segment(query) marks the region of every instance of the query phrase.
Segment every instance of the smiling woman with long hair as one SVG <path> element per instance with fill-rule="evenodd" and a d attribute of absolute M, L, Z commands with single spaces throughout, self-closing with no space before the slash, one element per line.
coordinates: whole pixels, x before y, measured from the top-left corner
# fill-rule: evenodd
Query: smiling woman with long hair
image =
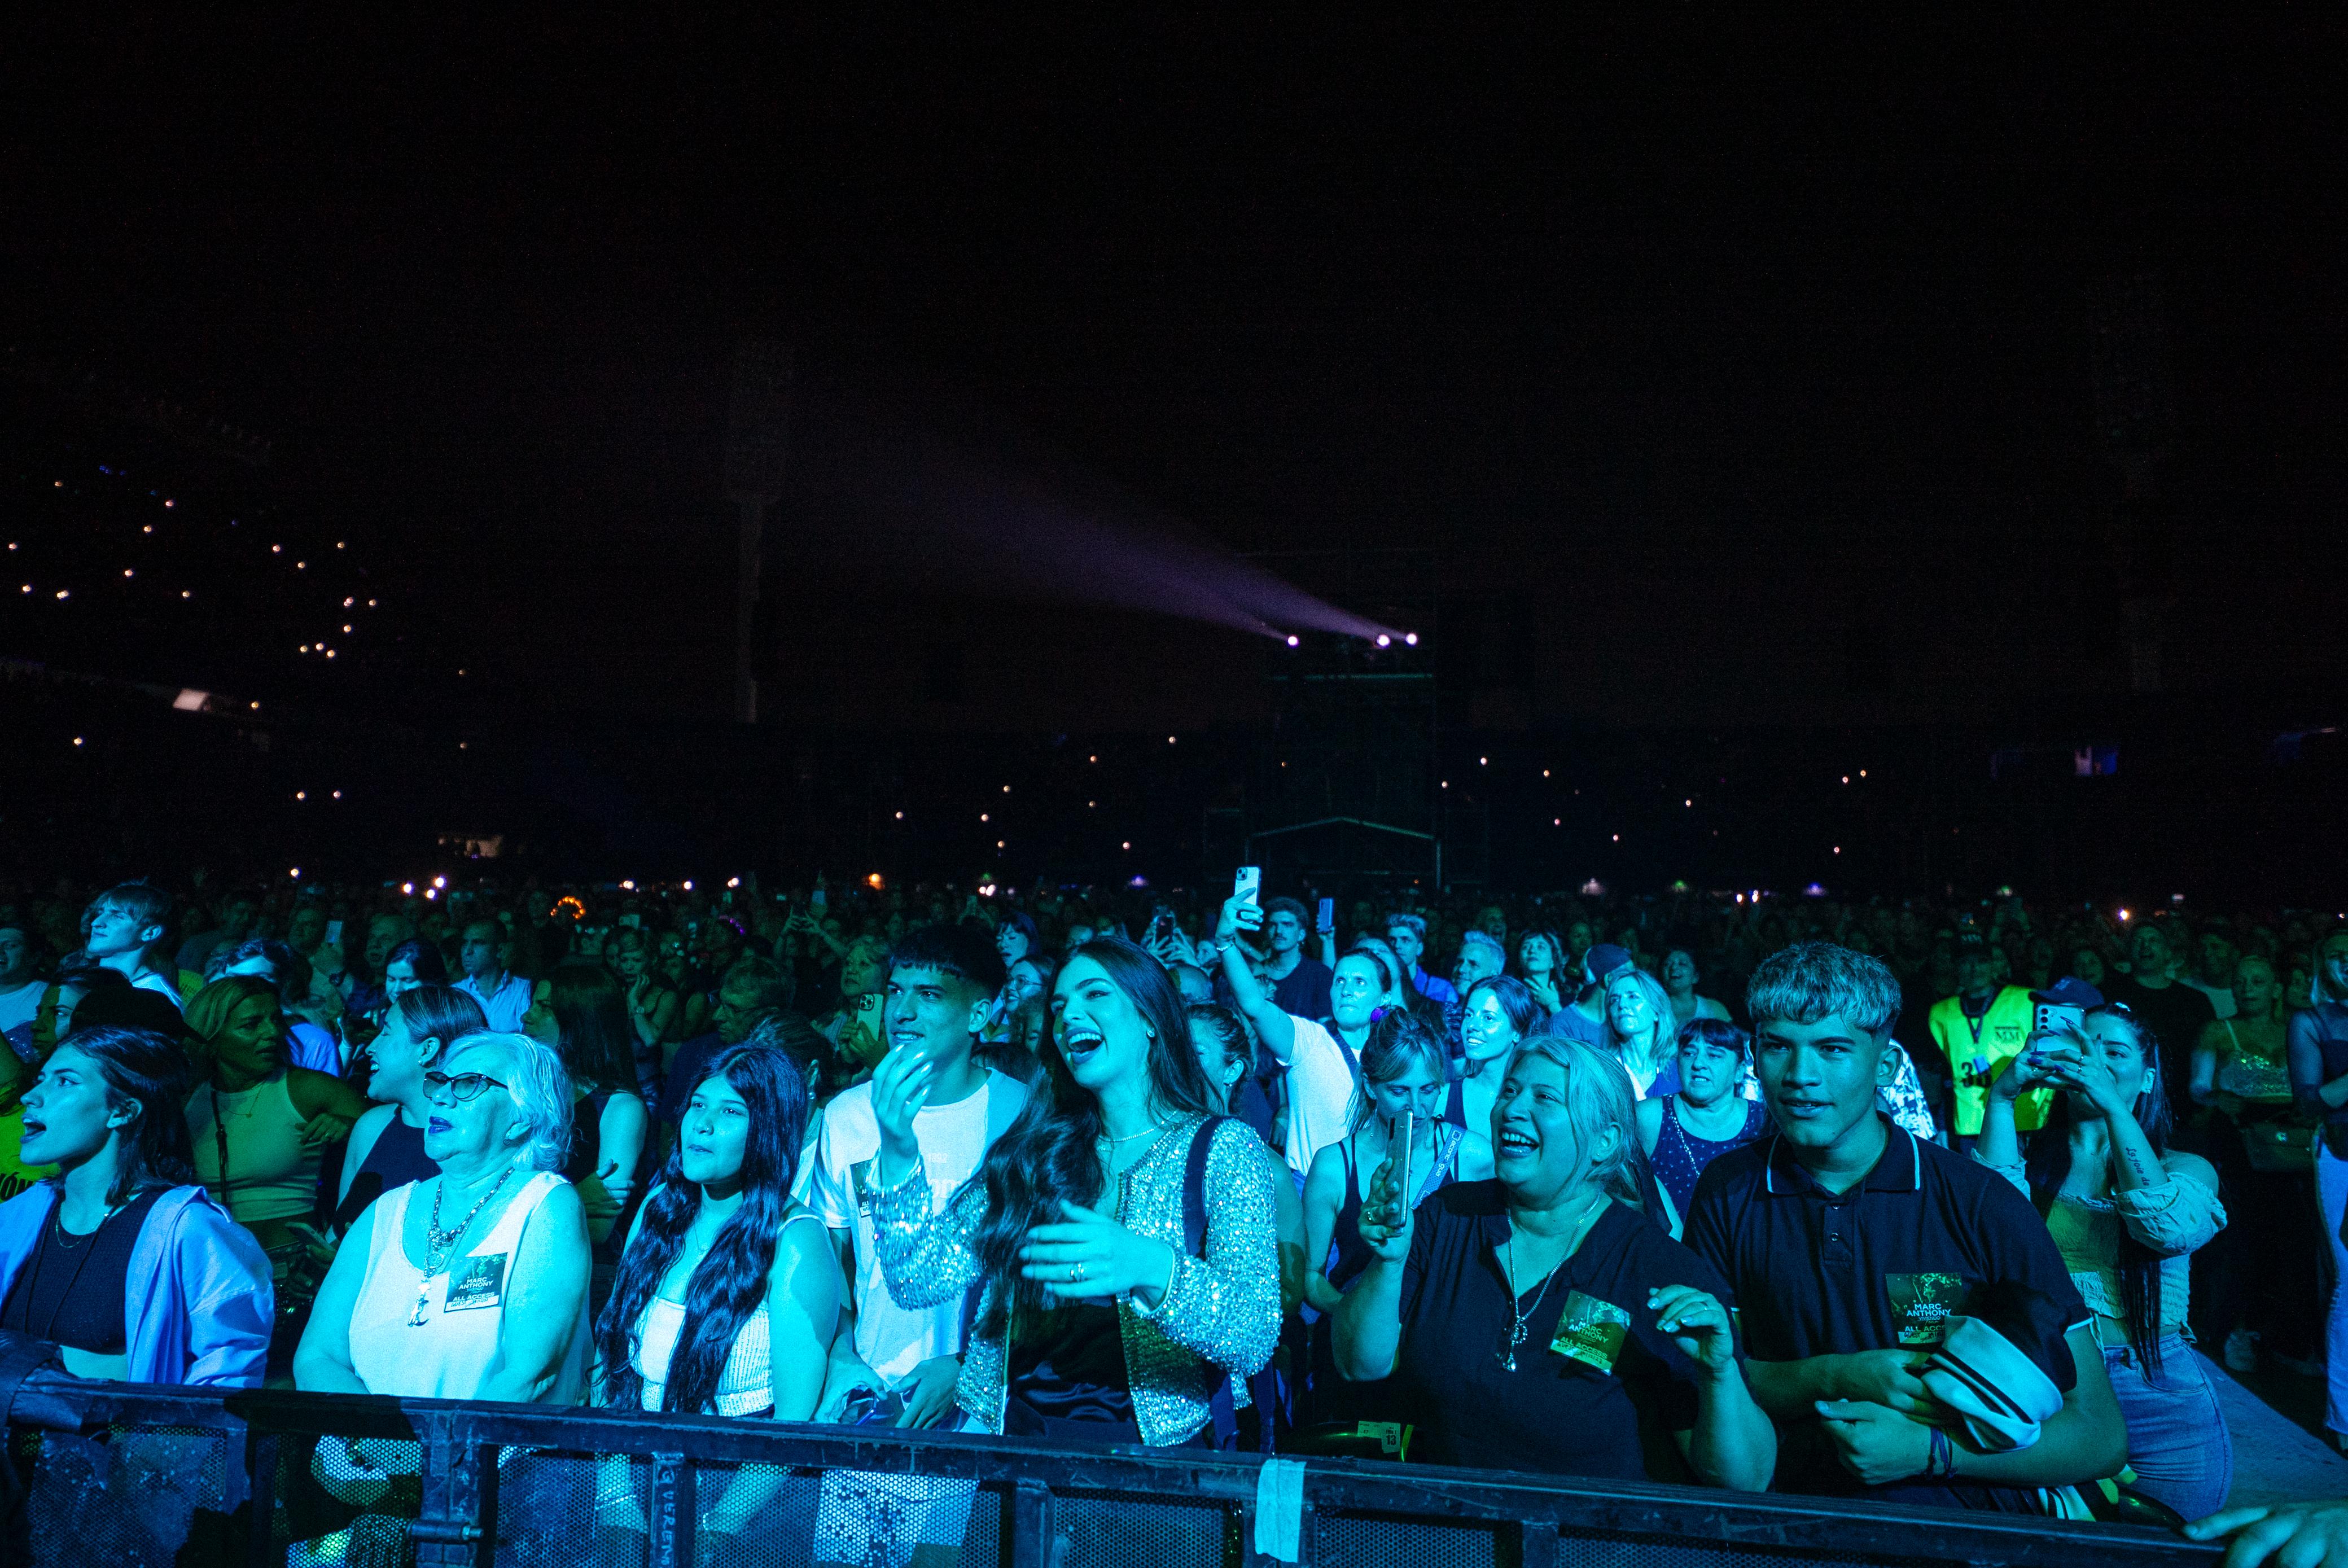
<path fill-rule="evenodd" d="M 1210 1095 L 1175 985 L 1155 959 L 1123 939 L 1100 938 L 1080 944 L 1058 975 L 1052 998 L 1056 1022 L 1042 1088 L 942 1212 L 934 1214 L 912 1126 L 928 1093 L 932 1070 L 919 1051 L 893 1051 L 875 1073 L 871 1095 L 881 1134 L 875 1195 L 880 1259 L 893 1296 L 907 1306 L 940 1303 L 976 1283 L 981 1293 L 957 1397 L 973 1427 L 991 1432 L 1165 1445 L 1232 1440 L 1217 1394 L 1228 1377 L 1234 1390 L 1270 1359 L 1282 1316 L 1272 1188 L 1281 1172 L 1259 1138 L 1241 1122 L 1210 1117 Z"/>
<path fill-rule="evenodd" d="M 1976 1157 L 2008 1178 L 2040 1211 L 2095 1320 L 2095 1335 L 2127 1427 L 2135 1488 L 2193 1520 L 2214 1511 L 2224 1502 L 2231 1480 L 2231 1453 L 2218 1393 L 2185 1339 L 2192 1254 L 2227 1223 L 2216 1171 L 2200 1156 L 2168 1148 L 2170 1116 L 2157 1042 L 2150 1028 L 2126 1006 L 2116 1004 L 2087 1008 L 2079 1030 L 2033 1034 L 2012 1066 L 1990 1085 Z M 2060 1088 L 2042 1127 L 2023 1142 L 2014 1111 L 2014 1099 L 2035 1083 Z"/>
<path fill-rule="evenodd" d="M 820 1219 L 789 1197 L 808 1124 L 809 1100 L 804 1066 L 773 1047 L 747 1042 L 721 1052 L 686 1101 L 678 1141 L 638 1218 L 597 1328 L 599 1402 L 626 1408 L 805 1421 L 817 1408 L 844 1293 L 839 1264 Z M 729 1484 L 701 1528 L 740 1536 L 778 1486 L 747 1474 Z M 599 1524 L 638 1532 L 644 1528 L 630 1470 L 608 1470 L 598 1505 Z"/>

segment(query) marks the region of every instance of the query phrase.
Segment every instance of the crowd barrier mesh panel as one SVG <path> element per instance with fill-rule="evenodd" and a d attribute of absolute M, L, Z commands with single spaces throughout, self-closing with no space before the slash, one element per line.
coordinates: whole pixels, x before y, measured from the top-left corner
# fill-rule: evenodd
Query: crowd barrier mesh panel
<path fill-rule="evenodd" d="M 107 1427 L 81 1434 L 16 1431 L 9 1449 L 29 1486 L 25 1522 L 35 1568 L 107 1568 L 173 1563 L 191 1543 L 198 1554 L 220 1549 L 225 1538 L 228 1465 L 225 1439 L 216 1430 L 176 1427 Z"/>
<path fill-rule="evenodd" d="M 1313 1560 L 1317 1568 L 1382 1568 L 1388 1564 L 1407 1564 L 1411 1568 L 1505 1568 L 1515 1561 L 1513 1540 L 1503 1549 L 1501 1529 L 1484 1522 L 1437 1523 L 1373 1514 L 1316 1510 Z"/>
<path fill-rule="evenodd" d="M 273 1489 L 273 1542 L 285 1546 L 287 1568 L 397 1568 L 413 1560 L 407 1549 L 407 1526 L 418 1514 L 421 1500 L 421 1444 L 412 1440 L 287 1434 L 281 1438 Z"/>
<path fill-rule="evenodd" d="M 1560 1568 L 1945 1568 L 1945 1560 L 1936 1565 L 1931 1560 L 1836 1553 L 1824 1554 L 1804 1550 L 1738 1547 L 1702 1542 L 1681 1543 L 1597 1532 L 1560 1532 L 1558 1560 Z"/>
<path fill-rule="evenodd" d="M 1169 1501 L 1164 1495 L 1118 1491 L 1055 1491 L 1053 1500 L 1054 1525 L 1060 1542 L 1055 1553 L 1055 1568 L 1224 1568 L 1227 1532 L 1236 1527 L 1236 1511 L 1218 1504 Z"/>

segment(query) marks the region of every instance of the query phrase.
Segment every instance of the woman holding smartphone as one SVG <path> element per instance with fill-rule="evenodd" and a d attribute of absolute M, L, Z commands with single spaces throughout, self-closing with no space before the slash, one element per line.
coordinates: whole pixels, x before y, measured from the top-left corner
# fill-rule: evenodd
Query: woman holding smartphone
<path fill-rule="evenodd" d="M 2231 1480 L 2231 1451 L 2216 1391 L 2183 1336 L 2189 1295 L 2189 1258 L 2226 1223 L 2215 1171 L 2200 1156 L 2168 1148 L 2169 1109 L 2153 1032 L 2122 1005 L 2088 1007 L 2079 1026 L 2035 1034 L 1990 1088 L 1976 1157 L 2022 1189 L 2044 1216 L 2086 1305 L 2127 1427 L 2137 1489 L 2193 1520 L 2221 1507 Z M 2059 1088 L 2044 1125 L 2024 1146 L 2016 1128 L 2014 1100 L 2036 1083 Z"/>

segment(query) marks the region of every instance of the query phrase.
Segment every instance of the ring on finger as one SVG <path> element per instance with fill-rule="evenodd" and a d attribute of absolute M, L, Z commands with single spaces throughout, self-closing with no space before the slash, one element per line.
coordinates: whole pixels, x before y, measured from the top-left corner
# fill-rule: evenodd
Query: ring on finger
<path fill-rule="evenodd" d="M 1083 1262 L 1077 1262 L 1071 1265 L 1070 1277 L 1071 1283 L 1079 1283 L 1085 1278 L 1085 1271 Z"/>

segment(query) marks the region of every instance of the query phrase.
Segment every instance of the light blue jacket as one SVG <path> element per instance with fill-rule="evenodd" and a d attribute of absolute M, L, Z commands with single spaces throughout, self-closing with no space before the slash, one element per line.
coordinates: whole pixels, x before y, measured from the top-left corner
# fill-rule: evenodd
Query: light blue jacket
<path fill-rule="evenodd" d="M 129 1381 L 156 1384 L 259 1387 L 263 1381 L 275 1310 L 270 1263 L 256 1239 L 196 1185 L 170 1188 L 155 1202 L 134 1244 L 128 1266 L 125 1311 Z M 0 1300 L 35 1252 L 58 1195 L 45 1181 L 0 1204 Z"/>

